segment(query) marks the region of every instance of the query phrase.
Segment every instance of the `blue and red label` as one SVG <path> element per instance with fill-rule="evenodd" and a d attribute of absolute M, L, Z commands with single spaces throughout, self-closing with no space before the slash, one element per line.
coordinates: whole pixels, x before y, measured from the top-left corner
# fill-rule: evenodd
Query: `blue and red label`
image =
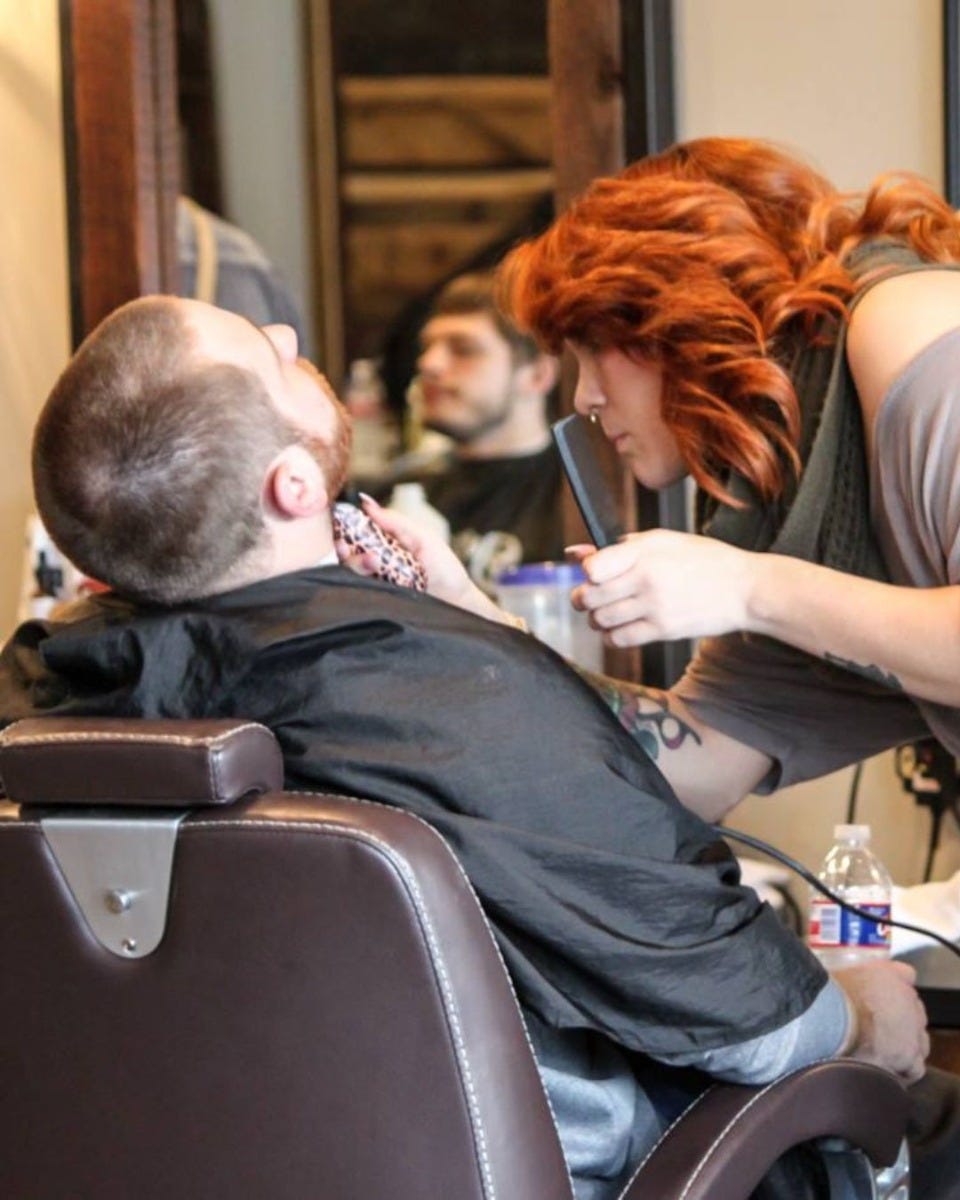
<path fill-rule="evenodd" d="M 852 946 L 889 952 L 890 947 L 890 927 L 891 903 L 865 903 L 859 906 L 871 919 L 863 918 L 824 898 L 811 900 L 808 944 L 811 949 L 821 949 Z"/>

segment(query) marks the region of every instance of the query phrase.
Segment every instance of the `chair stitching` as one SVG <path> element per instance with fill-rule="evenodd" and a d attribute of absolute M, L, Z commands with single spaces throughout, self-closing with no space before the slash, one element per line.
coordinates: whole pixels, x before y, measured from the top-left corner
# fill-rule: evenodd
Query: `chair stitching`
<path fill-rule="evenodd" d="M 187 746 L 218 746 L 246 730 L 262 730 L 270 733 L 269 729 L 256 721 L 229 729 L 217 735 L 188 737 L 181 735 L 154 733 L 88 732 L 71 732 L 10 737 L 0 732 L 0 744 L 6 744 L 12 748 L 50 743 L 85 742 L 115 742 L 132 741 L 153 744 L 167 744 Z"/>
<path fill-rule="evenodd" d="M 270 832 L 293 830 L 310 833 L 324 833 L 376 845 L 401 875 L 408 887 L 425 934 L 438 975 L 441 993 L 450 1023 L 467 1097 L 468 1110 L 471 1115 L 478 1143 L 477 1148 L 485 1191 L 490 1200 L 496 1200 L 496 1191 L 492 1175 L 485 1131 L 477 1100 L 473 1074 L 464 1040 L 456 1003 L 443 955 L 417 881 L 408 863 L 391 847 L 377 836 L 366 831 L 350 830 L 331 822 L 297 822 L 271 821 L 264 829 Z M 183 830 L 234 828 L 250 833 L 255 821 L 191 821 Z"/>
<path fill-rule="evenodd" d="M 678 1200 L 682 1200 L 689 1195 L 690 1191 L 698 1177 L 702 1172 L 707 1162 L 720 1144 L 728 1134 L 743 1118 L 761 1098 L 767 1094 L 769 1086 L 758 1093 L 741 1109 L 734 1116 L 721 1131 L 700 1158 L 698 1165 L 689 1178 Z"/>
<path fill-rule="evenodd" d="M 721 1143 L 735 1126 L 742 1121 L 748 1112 L 774 1088 L 786 1080 L 799 1072 L 794 1071 L 773 1081 L 763 1088 L 741 1109 L 735 1114 L 714 1140 L 701 1157 L 697 1168 L 691 1175 L 678 1200 L 682 1200 L 689 1195 L 690 1190 L 709 1159 Z M 822 1062 L 834 1061 L 830 1059 L 818 1059 L 799 1070 L 805 1070 Z"/>
<path fill-rule="evenodd" d="M 683 1112 L 679 1114 L 663 1132 L 638 1165 L 621 1193 L 621 1197 L 627 1193 L 645 1167 L 652 1156 L 664 1141 L 677 1126 L 681 1124 L 698 1105 L 705 1101 L 706 1097 L 714 1090 L 716 1085 L 711 1085 L 692 1101 Z"/>

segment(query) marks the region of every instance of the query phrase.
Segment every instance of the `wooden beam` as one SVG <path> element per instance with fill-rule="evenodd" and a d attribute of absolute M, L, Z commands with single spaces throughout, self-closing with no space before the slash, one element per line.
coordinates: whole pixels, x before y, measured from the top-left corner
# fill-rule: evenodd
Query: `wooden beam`
<path fill-rule="evenodd" d="M 550 83 L 547 77 L 468 76 L 341 77 L 337 91 L 342 110 L 343 159 L 346 170 L 423 167 L 434 169 L 456 166 L 476 170 L 550 165 L 551 155 L 549 116 Z"/>
<path fill-rule="evenodd" d="M 75 346 L 106 315 L 121 304 L 140 295 L 178 290 L 174 208 L 179 188 L 174 23 L 172 0 L 60 0 L 62 52 L 64 73 L 64 131 L 68 185 L 68 225 L 71 265 L 71 319 Z"/>
<path fill-rule="evenodd" d="M 548 51 L 553 89 L 551 106 L 557 207 L 561 209 L 595 177 L 616 172 L 624 165 L 624 114 L 620 0 L 548 0 Z"/>
<path fill-rule="evenodd" d="M 554 175 L 550 169 L 544 169 L 485 170 L 481 172 L 405 171 L 371 171 L 343 173 L 341 188 L 342 199 L 352 206 L 362 207 L 410 203 L 427 206 L 440 203 L 508 205 L 534 201 L 551 190 Z"/>
<path fill-rule="evenodd" d="M 315 341 L 321 366 L 336 388 L 342 386 L 346 373 L 346 350 L 342 214 L 340 193 L 340 157 L 331 10 L 332 0 L 308 0 L 306 7 L 308 62 L 307 74 L 311 97 L 309 130 L 312 167 L 310 178 L 313 236 L 312 241 L 315 289 Z"/>
<path fill-rule="evenodd" d="M 556 207 L 559 212 L 596 177 L 615 173 L 625 165 L 624 76 L 622 57 L 621 0 L 548 0 L 548 51 L 553 92 L 551 104 Z M 632 476 L 625 472 L 611 447 L 603 459 L 604 474 L 618 500 L 625 529 L 636 529 L 636 489 Z M 605 651 L 605 671 L 623 679 L 640 679 L 642 670 L 639 650 Z M 570 490 L 564 489 L 564 533 L 569 544 L 589 540 Z M 561 409 L 571 413 L 576 373 L 573 362 L 566 355 L 562 364 Z"/>

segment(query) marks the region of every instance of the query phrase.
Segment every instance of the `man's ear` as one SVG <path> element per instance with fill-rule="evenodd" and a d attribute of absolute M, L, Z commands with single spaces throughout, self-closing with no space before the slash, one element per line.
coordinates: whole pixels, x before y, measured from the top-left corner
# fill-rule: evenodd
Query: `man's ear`
<path fill-rule="evenodd" d="M 525 376 L 525 381 L 529 391 L 545 396 L 555 387 L 559 379 L 559 362 L 555 357 L 545 354 L 538 354 L 536 358 L 525 364 L 521 369 Z"/>
<path fill-rule="evenodd" d="M 315 459 L 305 447 L 294 444 L 281 451 L 269 466 L 265 481 L 265 496 L 267 504 L 281 517 L 297 518 L 314 516 L 329 506 L 329 497 L 323 472 Z"/>

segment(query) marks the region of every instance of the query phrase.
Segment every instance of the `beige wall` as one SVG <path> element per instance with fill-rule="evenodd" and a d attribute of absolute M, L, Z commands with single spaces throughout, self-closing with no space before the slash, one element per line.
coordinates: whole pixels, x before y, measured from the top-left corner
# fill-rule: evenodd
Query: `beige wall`
<path fill-rule="evenodd" d="M 33 0 L 28 4 L 0 0 L 0 174 L 3 198 L 0 204 L 0 565 L 0 632 L 4 637 L 13 624 L 20 587 L 24 523 L 31 504 L 28 455 L 31 432 L 38 407 L 69 352 L 67 270 L 60 102 L 60 72 L 56 0 Z"/>
<path fill-rule="evenodd" d="M 680 137 L 716 134 L 768 137 L 797 148 L 843 188 L 861 188 L 875 173 L 895 168 L 916 170 L 942 186 L 941 41 L 940 0 L 736 0 L 675 0 Z M 785 791 L 775 798 L 750 798 L 732 816 L 729 823 L 775 842 L 810 866 L 818 863 L 829 843 L 834 822 L 843 821 L 852 770 Z M 900 883 L 917 882 L 923 867 L 930 818 L 900 789 L 889 754 L 868 762 L 861 778 L 859 818 L 872 824 L 878 850 Z M 934 874 L 943 877 L 960 867 L 960 839 L 949 817 Z"/>
<path fill-rule="evenodd" d="M 942 149 L 940 0 L 765 0 L 675 0 L 679 126 L 681 137 L 717 134 L 768 137 L 801 149 L 842 188 L 862 187 L 877 172 L 894 168 L 916 169 L 940 184 Z"/>

